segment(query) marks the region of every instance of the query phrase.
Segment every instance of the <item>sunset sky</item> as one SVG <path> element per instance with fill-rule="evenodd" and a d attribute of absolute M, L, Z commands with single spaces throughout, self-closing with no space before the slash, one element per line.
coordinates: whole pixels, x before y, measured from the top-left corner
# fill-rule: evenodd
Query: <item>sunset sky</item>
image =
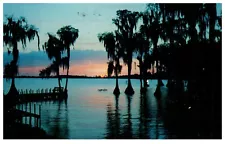
<path fill-rule="evenodd" d="M 146 4 L 75 4 L 3 4 L 3 15 L 12 15 L 16 17 L 24 16 L 27 20 L 29 24 L 35 25 L 39 30 L 39 34 L 41 42 L 41 46 L 48 38 L 47 33 L 49 32 L 55 34 L 58 29 L 66 25 L 70 25 L 75 28 L 79 29 L 79 37 L 75 44 L 75 49 L 71 51 L 71 62 L 70 75 L 87 75 L 91 76 L 100 75 L 105 75 L 107 72 L 107 55 L 104 48 L 102 43 L 99 43 L 97 36 L 99 32 L 100 33 L 113 31 L 117 28 L 112 24 L 112 18 L 116 18 L 116 11 L 120 9 L 127 9 L 133 11 L 142 11 L 146 9 Z M 19 65 L 19 75 L 38 75 L 40 70 L 50 64 L 46 54 L 42 51 L 38 51 L 37 44 L 37 39 L 27 44 L 25 51 L 19 43 L 20 56 Z M 11 56 L 6 55 L 7 49 L 8 48 L 4 47 L 4 64 L 9 61 Z M 122 74 L 127 74 L 127 69 L 124 65 L 122 72 Z M 132 73 L 138 73 L 138 70 L 133 69 Z"/>
<path fill-rule="evenodd" d="M 71 51 L 71 60 L 70 75 L 86 75 L 90 76 L 101 75 L 107 75 L 107 55 L 104 48 L 102 43 L 99 43 L 97 36 L 100 33 L 113 31 L 117 28 L 112 23 L 112 18 L 116 18 L 116 11 L 122 9 L 127 9 L 133 11 L 144 11 L 147 5 L 143 3 L 139 4 L 99 4 L 73 4 L 3 4 L 3 15 L 12 15 L 16 17 L 24 16 L 27 20 L 29 24 L 35 25 L 39 30 L 39 34 L 41 42 L 41 46 L 48 38 L 47 33 L 49 32 L 55 34 L 58 29 L 66 25 L 70 25 L 75 28 L 79 29 L 79 37 L 75 44 L 75 49 Z M 19 75 L 38 75 L 40 70 L 48 66 L 50 63 L 45 52 L 41 51 L 38 51 L 37 44 L 37 38 L 35 40 L 27 44 L 26 50 L 22 48 L 21 44 L 19 44 L 20 57 L 19 60 Z M 10 61 L 11 57 L 7 55 L 7 49 L 5 46 L 3 52 L 4 50 L 3 63 L 5 64 Z M 138 67 L 135 70 L 135 63 L 133 63 L 132 73 L 139 73 Z M 123 65 L 122 74 L 127 74 L 127 67 Z M 221 12 L 221 5 L 218 5 L 218 11 Z"/>

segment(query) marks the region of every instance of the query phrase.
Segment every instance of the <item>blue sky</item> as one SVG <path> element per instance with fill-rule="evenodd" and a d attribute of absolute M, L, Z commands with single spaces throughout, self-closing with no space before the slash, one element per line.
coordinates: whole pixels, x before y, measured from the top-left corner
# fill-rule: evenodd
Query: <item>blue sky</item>
<path fill-rule="evenodd" d="M 116 11 L 120 9 L 127 9 L 133 11 L 142 11 L 146 9 L 146 4 L 70 4 L 65 4 L 3 4 L 3 14 L 12 15 L 16 17 L 23 16 L 27 18 L 29 24 L 35 25 L 39 30 L 41 41 L 43 44 L 47 39 L 47 32 L 54 33 L 61 27 L 66 25 L 70 25 L 78 29 L 79 29 L 79 37 L 77 40 L 75 47 L 76 49 L 87 50 L 85 49 L 100 50 L 105 50 L 102 44 L 98 42 L 97 34 L 107 31 L 112 31 L 116 29 L 112 22 L 112 18 L 116 18 Z M 27 49 L 23 52 L 32 51 L 37 51 L 37 43 L 38 42 L 34 41 L 27 45 Z"/>

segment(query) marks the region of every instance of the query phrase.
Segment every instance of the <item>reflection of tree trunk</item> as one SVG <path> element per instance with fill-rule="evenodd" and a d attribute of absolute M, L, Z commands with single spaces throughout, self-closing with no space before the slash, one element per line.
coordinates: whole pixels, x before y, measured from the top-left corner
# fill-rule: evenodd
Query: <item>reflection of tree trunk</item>
<path fill-rule="evenodd" d="M 140 114 L 139 123 L 139 131 L 138 129 L 139 134 L 139 138 L 144 138 L 143 135 L 142 131 L 143 132 L 142 128 L 143 130 L 143 118 L 144 120 L 143 115 L 143 98 L 142 100 L 143 95 L 141 93 L 140 99 L 140 103 L 139 116 Z"/>
<path fill-rule="evenodd" d="M 127 96 L 127 102 L 128 100 L 127 109 L 127 114 L 128 116 L 125 123 L 123 134 L 123 138 L 130 139 L 133 137 L 132 127 L 131 116 L 131 96 Z"/>
<path fill-rule="evenodd" d="M 116 104 L 115 109 L 116 107 L 115 112 L 115 124 L 116 138 L 119 138 L 120 134 L 120 121 L 119 106 L 119 98 L 120 97 L 116 96 Z"/>
<path fill-rule="evenodd" d="M 140 99 L 140 111 L 139 109 L 140 114 L 138 115 L 140 115 L 139 124 L 139 138 L 142 138 L 140 139 L 145 138 L 143 139 L 149 138 L 148 135 L 149 129 L 147 120 L 148 118 L 148 110 L 149 112 L 148 106 L 147 97 L 146 93 L 142 93 L 144 94 L 141 94 Z"/>
<path fill-rule="evenodd" d="M 161 103 L 162 103 L 161 99 L 157 99 L 157 109 L 156 122 L 156 139 L 160 138 L 159 137 L 159 133 L 160 129 L 159 131 L 159 125 L 161 113 L 162 111 L 161 112 L 162 107 L 161 109 Z"/>
<path fill-rule="evenodd" d="M 109 139 L 115 138 L 114 133 L 113 117 L 113 114 L 111 105 L 109 105 L 111 104 L 107 105 L 107 121 L 106 130 L 107 134 L 106 132 L 106 138 Z"/>
<path fill-rule="evenodd" d="M 132 128 L 131 115 L 131 111 L 130 113 L 131 109 L 130 104 L 131 100 L 127 100 L 129 101 L 128 104 L 128 120 L 127 118 L 128 122 L 127 120 L 128 124 L 128 129 L 127 127 L 128 133 L 128 137 L 131 138 L 132 138 Z M 129 97 L 129 99 L 130 99 L 130 98 Z"/>
<path fill-rule="evenodd" d="M 134 94 L 134 91 L 132 87 L 130 78 L 131 74 L 132 64 L 132 59 L 133 58 L 129 59 L 128 64 L 128 85 L 125 91 L 126 94 L 130 95 Z"/>

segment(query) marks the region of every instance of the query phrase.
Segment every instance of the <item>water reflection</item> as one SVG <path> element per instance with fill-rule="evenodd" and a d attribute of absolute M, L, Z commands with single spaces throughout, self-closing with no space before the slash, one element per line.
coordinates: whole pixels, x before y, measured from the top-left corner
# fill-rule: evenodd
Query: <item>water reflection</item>
<path fill-rule="evenodd" d="M 142 93 L 140 96 L 140 105 L 139 114 L 140 112 L 139 116 L 140 114 L 139 123 L 139 127 L 138 131 L 139 135 L 138 134 L 139 138 L 143 139 L 147 139 L 149 138 L 148 134 L 149 136 L 149 128 L 148 123 L 149 113 L 148 115 L 149 110 L 148 101 L 147 103 L 148 99 L 148 98 L 146 94 L 147 93 Z"/>
<path fill-rule="evenodd" d="M 215 137 L 216 133 L 213 130 L 215 119 L 213 122 L 214 115 L 210 115 L 209 103 L 205 103 L 205 101 L 200 101 L 191 105 L 191 109 L 188 109 L 190 103 L 188 97 L 185 97 L 179 94 L 171 88 L 170 90 L 165 86 L 161 87 L 161 97 L 155 97 L 154 92 L 156 87 L 157 81 L 150 81 L 151 87 L 148 87 L 148 92 L 145 94 L 139 94 L 140 88 L 139 80 L 134 80 L 132 83 L 136 93 L 132 96 L 127 96 L 123 93 L 116 97 L 110 92 L 113 91 L 114 80 L 88 80 L 84 83 L 83 79 L 70 80 L 73 84 L 70 88 L 70 94 L 67 101 L 53 102 L 45 102 L 41 103 L 42 107 L 41 116 L 41 127 L 49 134 L 59 138 L 66 138 L 73 139 L 80 138 L 84 139 L 107 138 L 112 139 L 116 138 L 120 139 L 131 138 L 149 139 L 178 138 L 206 138 Z M 96 84 L 95 87 L 103 87 L 109 90 L 106 92 L 99 92 L 97 89 L 93 90 L 93 83 Z M 121 80 L 121 89 L 125 89 L 126 85 L 125 80 Z M 171 103 L 172 100 L 176 100 L 179 96 L 181 103 Z M 27 79 L 24 84 L 31 83 L 34 80 Z M 46 80 L 44 83 L 51 85 L 52 81 Z M 38 86 L 43 84 L 43 80 L 38 79 L 39 83 Z M 18 84 L 20 89 L 26 86 Z M 210 133 L 214 132 L 214 136 Z M 185 103 L 188 106 L 184 106 Z"/>
<path fill-rule="evenodd" d="M 131 106 L 132 96 L 128 95 L 126 96 L 127 100 L 127 116 L 125 116 L 123 126 L 122 137 L 120 138 L 128 139 L 133 138 L 132 125 L 131 117 L 132 119 L 131 110 Z"/>
<path fill-rule="evenodd" d="M 166 119 L 164 115 L 166 112 L 166 99 L 167 91 L 163 88 L 161 89 L 162 93 L 161 97 L 155 97 L 153 94 L 154 89 L 149 89 L 148 93 L 144 93 L 140 94 L 139 99 L 139 110 L 137 114 L 132 117 L 132 109 L 134 112 L 135 108 L 133 110 L 132 107 L 132 96 L 126 96 L 127 104 L 125 114 L 120 114 L 119 103 L 119 97 L 115 97 L 115 109 L 114 111 L 114 107 L 110 104 L 107 105 L 107 126 L 106 130 L 107 134 L 106 138 L 113 139 L 113 138 L 128 139 L 137 139 L 135 138 L 142 139 L 161 139 L 168 138 L 167 128 L 165 127 L 164 122 Z"/>
<path fill-rule="evenodd" d="M 54 111 L 52 110 L 51 109 L 51 113 L 47 111 L 45 114 L 45 116 L 44 120 L 46 120 L 45 123 L 46 124 L 48 128 L 47 131 L 55 138 L 69 138 L 69 130 L 68 123 L 69 125 L 68 111 L 67 100 L 59 100 L 61 101 L 56 101 L 51 104 L 51 103 L 46 104 L 50 107 L 54 105 L 58 106 L 57 107 Z"/>
<path fill-rule="evenodd" d="M 121 134 L 120 129 L 121 129 L 120 122 L 119 104 L 119 96 L 115 96 L 115 113 L 113 112 L 113 108 L 111 104 L 111 103 L 107 105 L 107 131 L 106 129 L 107 133 L 107 134 L 106 138 L 110 139 L 115 138 L 119 138 Z"/>
<path fill-rule="evenodd" d="M 115 96 L 115 110 L 113 110 L 113 108 L 111 104 L 108 104 L 107 107 L 107 124 L 106 129 L 107 135 L 106 133 L 106 138 L 111 139 L 117 138 L 120 139 L 128 139 L 133 137 L 132 128 L 132 123 L 131 118 L 132 120 L 131 111 L 131 102 L 132 98 L 131 96 L 127 96 L 127 111 L 125 115 L 121 115 L 120 113 L 119 104 L 119 96 Z"/>

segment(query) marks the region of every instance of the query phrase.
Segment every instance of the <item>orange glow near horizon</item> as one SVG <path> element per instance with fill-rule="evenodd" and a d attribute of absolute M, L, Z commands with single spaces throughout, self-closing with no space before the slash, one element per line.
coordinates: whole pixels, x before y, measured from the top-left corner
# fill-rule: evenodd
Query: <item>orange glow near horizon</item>
<path fill-rule="evenodd" d="M 30 67 L 19 67 L 19 75 L 39 75 L 40 70 L 44 69 L 46 67 L 44 66 L 39 66 L 33 67 L 34 66 Z"/>
<path fill-rule="evenodd" d="M 71 63 L 70 66 L 69 75 L 78 75 L 95 76 L 99 76 L 103 77 L 107 76 L 107 62 L 101 61 L 92 61 L 88 60 L 90 61 L 85 61 L 81 63 L 77 64 L 75 63 Z M 33 67 L 20 67 L 19 70 L 19 75 L 39 75 L 39 71 L 45 68 L 47 66 L 35 66 L 37 67 L 31 66 Z M 139 74 L 139 68 L 134 66 L 132 66 L 132 74 Z M 123 65 L 121 74 L 119 75 L 127 75 L 127 66 Z M 62 67 L 60 70 L 60 74 L 62 75 L 66 75 L 66 70 L 63 71 Z"/>
<path fill-rule="evenodd" d="M 94 63 L 90 61 L 86 61 L 88 62 L 85 62 L 81 64 L 72 64 L 70 67 L 69 74 L 72 75 L 82 75 L 93 76 L 106 75 L 107 73 L 107 64 L 105 63 L 96 62 Z M 61 74 L 66 74 L 66 70 L 61 70 Z"/>

